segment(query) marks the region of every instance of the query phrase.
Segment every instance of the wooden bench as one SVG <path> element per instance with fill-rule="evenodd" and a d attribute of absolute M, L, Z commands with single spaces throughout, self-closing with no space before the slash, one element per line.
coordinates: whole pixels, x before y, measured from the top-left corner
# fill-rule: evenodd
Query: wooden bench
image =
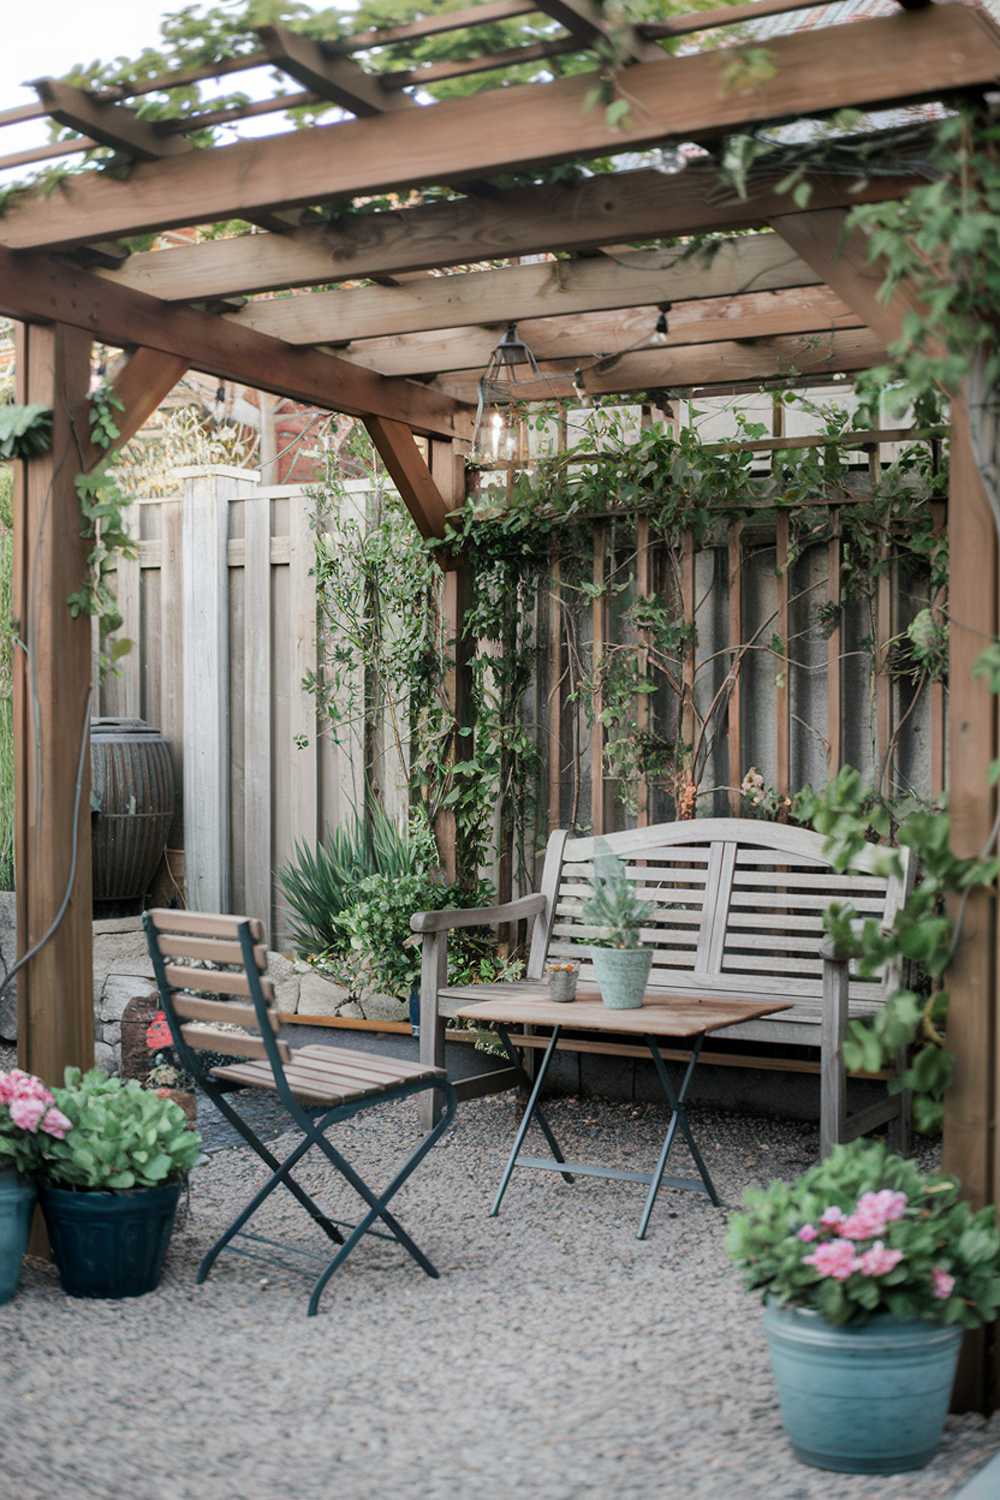
<path fill-rule="evenodd" d="M 866 846 L 848 874 L 836 874 L 824 854 L 825 837 L 807 830 L 755 820 L 721 818 L 684 821 L 611 834 L 605 842 L 623 859 L 642 896 L 660 908 L 640 939 L 654 948 L 649 986 L 672 996 L 791 1000 L 791 1008 L 772 1018 L 739 1024 L 716 1036 L 765 1043 L 770 1047 L 805 1046 L 821 1049 L 821 1143 L 823 1152 L 889 1121 L 897 1150 L 908 1146 L 910 1096 L 900 1092 L 848 1118 L 842 1047 L 848 1019 L 873 1015 L 898 985 L 896 973 L 862 979 L 850 965 L 824 952 L 823 912 L 833 900 L 852 904 L 861 916 L 889 925 L 907 897 L 914 873 L 908 850 L 900 850 L 901 876 L 879 874 L 881 849 Z M 588 945 L 597 933 L 578 914 L 590 882 L 595 841 L 558 830 L 548 840 L 540 893 L 490 909 L 416 913 L 410 927 L 423 936 L 421 999 L 421 1060 L 429 1066 L 443 1067 L 445 1022 L 467 1003 L 504 995 L 537 993 L 548 960 L 573 958 L 581 961 L 581 980 L 593 978 Z M 533 922 L 525 981 L 512 985 L 447 986 L 447 931 L 523 919 Z M 519 1075 L 511 1068 L 456 1083 L 459 1099 L 512 1087 Z M 567 1005 L 565 1027 L 572 1027 L 572 1007 Z"/>

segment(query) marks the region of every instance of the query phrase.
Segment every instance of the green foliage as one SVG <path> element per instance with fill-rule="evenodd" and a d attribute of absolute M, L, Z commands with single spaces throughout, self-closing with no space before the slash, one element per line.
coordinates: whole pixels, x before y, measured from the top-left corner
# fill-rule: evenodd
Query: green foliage
<path fill-rule="evenodd" d="M 936 124 L 932 164 L 936 176 L 899 200 L 856 206 L 849 222 L 869 234 L 869 256 L 884 274 L 880 295 L 886 300 L 905 282 L 910 300 L 921 308 L 906 315 L 901 339 L 890 351 L 894 362 L 868 373 L 866 380 L 873 389 L 896 381 L 895 404 L 900 410 L 939 388 L 953 393 L 978 365 L 978 381 L 995 411 L 1000 379 L 1000 121 L 968 107 Z"/>
<path fill-rule="evenodd" d="M 974 1328 L 993 1321 L 1000 1306 L 1000 1241 L 992 1205 L 977 1212 L 959 1198 L 959 1183 L 941 1173 L 923 1174 L 913 1162 L 888 1153 L 883 1144 L 859 1142 L 837 1147 L 828 1159 L 813 1167 L 791 1184 L 775 1180 L 767 1189 L 747 1191 L 744 1210 L 729 1221 L 727 1251 L 742 1271 L 746 1287 L 780 1304 L 812 1309 L 834 1324 L 862 1323 L 875 1314 L 888 1313 L 895 1318 Z M 855 1269 L 843 1279 L 823 1274 L 805 1258 L 843 1231 L 822 1225 L 821 1217 L 830 1207 L 850 1217 L 864 1193 L 904 1194 L 906 1203 L 898 1202 L 880 1233 L 851 1238 L 859 1257 L 877 1241 L 899 1256 L 893 1268 L 880 1272 Z M 805 1225 L 817 1232 L 807 1243 L 798 1235 Z"/>
<path fill-rule="evenodd" d="M 172 1101 L 143 1089 L 137 1082 L 108 1077 L 98 1068 L 81 1075 L 80 1069 L 67 1068 L 64 1088 L 54 1090 L 56 1105 L 73 1123 L 64 1140 L 46 1137 L 42 1146 L 41 1176 L 53 1186 L 112 1191 L 159 1186 L 186 1176 L 200 1159 L 202 1138 L 188 1127 L 183 1111 Z"/>
<path fill-rule="evenodd" d="M 370 876 L 382 876 L 389 884 L 420 875 L 434 859 L 433 839 L 424 825 L 404 831 L 376 804 L 365 819 L 357 817 L 350 823 L 336 829 L 314 848 L 302 843 L 296 845 L 293 859 L 277 873 L 282 892 L 293 917 L 292 938 L 299 953 L 306 957 L 339 952 L 346 947 L 349 939 L 339 919 L 355 900 L 361 883 Z"/>
<path fill-rule="evenodd" d="M 83 523 L 81 535 L 91 543 L 87 558 L 87 575 L 81 588 L 70 595 L 67 601 L 72 617 L 87 615 L 98 620 L 101 648 L 99 665 L 103 674 L 132 649 L 134 643 L 127 638 L 109 639 L 121 627 L 122 619 L 109 579 L 119 557 L 133 558 L 136 554 L 133 540 L 125 529 L 123 510 L 128 502 L 107 459 L 76 475 L 75 485 Z M 108 450 L 120 434 L 114 412 L 123 410 L 123 404 L 110 386 L 102 384 L 91 394 L 89 406 L 90 437 L 99 449 Z"/>
<path fill-rule="evenodd" d="M 418 911 L 491 904 L 494 895 L 490 886 L 482 884 L 470 894 L 459 887 L 441 883 L 425 872 L 394 878 L 379 873 L 359 881 L 356 901 L 343 912 L 337 923 L 347 941 L 347 948 L 328 965 L 341 982 L 354 991 L 372 990 L 405 998 L 419 982 L 421 966 L 420 937 L 410 931 L 410 918 Z M 495 952 L 495 939 L 489 928 L 458 930 L 449 937 L 449 982 L 455 983 L 483 977 L 480 965 Z"/>
<path fill-rule="evenodd" d="M 44 454 L 50 450 L 52 438 L 52 411 L 41 404 L 0 404 L 0 460 L 27 459 Z"/>
<path fill-rule="evenodd" d="M 597 839 L 590 892 L 581 905 L 580 914 L 584 922 L 601 929 L 601 935 L 594 940 L 594 945 L 630 950 L 640 948 L 640 929 L 653 915 L 657 909 L 654 903 L 637 899 L 635 882 L 629 879 L 624 862 L 611 851 L 605 839 Z"/>
<path fill-rule="evenodd" d="M 872 1072 L 893 1065 L 898 1048 L 916 1046 L 906 1072 L 891 1086 L 913 1090 L 915 1124 L 923 1132 L 939 1130 L 943 1116 L 943 1096 L 951 1077 L 953 1063 L 942 1030 L 947 1017 L 948 997 L 941 983 L 954 953 L 957 937 L 954 923 L 943 906 L 946 895 L 964 896 L 973 889 L 992 887 L 1000 870 L 1000 860 L 994 857 L 960 858 L 951 849 L 948 813 L 919 807 L 901 818 L 897 842 L 912 851 L 920 879 L 887 931 L 871 919 L 863 921 L 852 906 L 834 902 L 824 916 L 824 924 L 839 953 L 854 958 L 862 974 L 871 975 L 890 965 L 903 974 L 911 964 L 927 977 L 926 995 L 902 985 L 872 1019 L 850 1021 L 843 1054 L 848 1068 Z M 848 870 L 873 838 L 887 838 L 891 831 L 890 808 L 865 785 L 856 769 L 846 767 L 820 793 L 806 787 L 797 800 L 796 814 L 827 836 L 826 852 L 836 870 Z M 885 846 L 878 867 L 886 876 L 900 871 L 899 853 Z"/>

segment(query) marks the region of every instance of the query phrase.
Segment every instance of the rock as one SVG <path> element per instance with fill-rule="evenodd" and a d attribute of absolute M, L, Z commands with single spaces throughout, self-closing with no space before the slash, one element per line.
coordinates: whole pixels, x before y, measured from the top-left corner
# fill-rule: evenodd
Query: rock
<path fill-rule="evenodd" d="M 268 952 L 268 976 L 274 984 L 278 1011 L 293 1014 L 299 1009 L 300 999 L 300 974 L 296 963 L 276 952 Z"/>
<path fill-rule="evenodd" d="M 105 1042 L 99 1040 L 94 1043 L 95 1057 L 95 1064 L 109 1074 L 114 1073 L 117 1069 L 117 1059 L 114 1049 Z"/>
<path fill-rule="evenodd" d="M 341 1013 L 348 1014 L 343 1008 L 352 998 L 349 991 L 314 971 L 301 976 L 298 1000 L 298 1015 L 303 1016 L 331 1016 Z M 358 1007 L 357 1015 L 363 1014 Z"/>
<path fill-rule="evenodd" d="M 409 1020 L 409 1000 L 399 1000 L 398 997 L 375 993 L 366 993 L 359 997 L 359 1002 L 362 1012 L 366 1019 L 395 1021 L 400 1020 Z"/>
<path fill-rule="evenodd" d="M 0 896 L 0 980 L 13 965 L 16 957 L 16 900 L 14 892 L 2 891 Z M 17 1034 L 17 999 L 15 982 L 0 997 L 0 1040 L 15 1041 Z"/>
<path fill-rule="evenodd" d="M 120 1021 L 125 1010 L 131 1000 L 138 996 L 156 995 L 149 980 L 140 975 L 127 975 L 111 974 L 106 979 L 95 1008 L 98 1018 L 103 1021 Z"/>
<path fill-rule="evenodd" d="M 93 923 L 93 929 L 95 941 L 104 934 L 144 933 L 141 916 L 134 915 L 112 918 L 96 919 Z M 145 939 L 143 934 L 143 947 L 145 947 Z"/>

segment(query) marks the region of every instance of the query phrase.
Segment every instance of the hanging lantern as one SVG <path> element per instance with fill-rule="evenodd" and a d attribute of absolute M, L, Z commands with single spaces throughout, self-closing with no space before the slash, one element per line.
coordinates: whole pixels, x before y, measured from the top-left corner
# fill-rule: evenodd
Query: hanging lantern
<path fill-rule="evenodd" d="M 511 421 L 511 406 L 518 401 L 518 367 L 527 366 L 531 376 L 538 378 L 541 372 L 533 352 L 518 335 L 516 322 L 510 322 L 503 337 L 493 351 L 478 386 L 478 399 L 471 454 L 474 462 L 494 462 L 512 460 L 516 455 L 517 437 L 515 424 Z"/>

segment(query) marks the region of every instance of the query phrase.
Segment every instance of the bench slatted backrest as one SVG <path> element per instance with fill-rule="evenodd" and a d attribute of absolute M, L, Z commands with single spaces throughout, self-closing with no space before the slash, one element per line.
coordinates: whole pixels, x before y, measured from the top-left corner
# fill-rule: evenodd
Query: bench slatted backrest
<path fill-rule="evenodd" d="M 818 1021 L 821 1015 L 823 914 L 833 900 L 853 905 L 861 916 L 889 924 L 907 896 L 913 875 L 908 850 L 897 850 L 901 874 L 882 872 L 886 850 L 868 845 L 848 874 L 835 874 L 824 854 L 825 837 L 810 831 L 754 820 L 724 818 L 692 820 L 609 835 L 605 843 L 621 857 L 639 895 L 659 908 L 641 932 L 641 941 L 654 949 L 649 984 L 683 992 L 779 996 L 800 1002 L 783 1018 Z M 594 977 L 587 948 L 596 931 L 584 923 L 580 911 L 593 872 L 594 838 L 571 839 L 560 833 L 552 836 L 542 888 L 550 900 L 548 929 L 537 937 L 529 973 L 535 977 L 546 937 L 548 959 L 578 958 L 583 979 Z M 867 1014 L 883 1003 L 896 976 L 887 974 L 866 978 L 851 972 L 850 995 L 852 1014 Z"/>
<path fill-rule="evenodd" d="M 166 989 L 165 1006 L 178 1027 L 184 1043 L 193 1050 L 266 1060 L 269 1054 L 261 1037 L 261 1024 L 240 938 L 241 925 L 248 924 L 252 945 L 251 954 L 266 1024 L 276 1033 L 280 1028 L 272 982 L 264 976 L 267 964 L 267 951 L 261 922 L 246 917 L 157 909 L 147 912 L 147 929 L 162 961 Z M 286 1042 L 275 1040 L 280 1058 L 286 1063 L 291 1053 Z M 213 1021 L 242 1028 L 238 1033 L 203 1024 Z"/>

